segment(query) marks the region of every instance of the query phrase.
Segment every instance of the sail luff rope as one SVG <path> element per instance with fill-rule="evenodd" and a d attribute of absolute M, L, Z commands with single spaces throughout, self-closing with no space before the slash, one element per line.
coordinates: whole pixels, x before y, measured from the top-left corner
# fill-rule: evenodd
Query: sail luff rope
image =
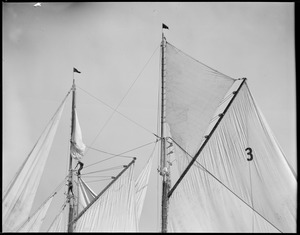
<path fill-rule="evenodd" d="M 200 163 L 196 160 L 195 159 L 195 163 L 196 163 L 206 172 L 216 180 L 228 190 L 239 199 L 246 205 L 256 213 L 260 216 L 271 225 L 280 232 L 282 233 L 282 231 L 278 229 L 278 228 L 262 215 L 246 202 L 241 198 L 234 192 L 228 187 L 220 180 L 209 171 Z M 193 157 L 185 150 L 173 139 L 170 137 L 167 137 L 173 140 L 172 141 L 183 151 L 190 157 L 193 159 Z M 167 196 L 169 197 L 172 195 L 170 194 Z"/>
<path fill-rule="evenodd" d="M 102 132 L 107 125 L 108 123 L 116 112 L 119 107 L 122 103 L 128 94 L 131 89 L 138 79 L 148 64 L 159 47 L 160 46 L 158 46 L 153 53 L 144 66 L 138 75 L 129 88 L 121 100 L 113 111 L 109 118 L 107 119 L 105 123 L 102 127 L 98 133 L 95 138 L 90 145 L 91 146 L 92 146 L 98 137 Z M 85 152 L 87 153 L 89 149 Z"/>

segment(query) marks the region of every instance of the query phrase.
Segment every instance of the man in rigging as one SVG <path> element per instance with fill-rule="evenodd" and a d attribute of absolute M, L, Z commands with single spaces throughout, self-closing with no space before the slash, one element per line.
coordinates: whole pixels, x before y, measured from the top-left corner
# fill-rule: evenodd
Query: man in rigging
<path fill-rule="evenodd" d="M 68 196 L 70 192 L 71 192 L 74 197 L 73 188 L 73 183 L 70 181 L 68 181 Z"/>
<path fill-rule="evenodd" d="M 79 160 L 76 166 L 75 165 L 75 170 L 79 163 L 79 165 L 80 165 L 78 170 L 77 173 L 79 177 L 81 173 L 80 172 L 82 169 L 84 165 L 85 164 L 80 161 Z"/>

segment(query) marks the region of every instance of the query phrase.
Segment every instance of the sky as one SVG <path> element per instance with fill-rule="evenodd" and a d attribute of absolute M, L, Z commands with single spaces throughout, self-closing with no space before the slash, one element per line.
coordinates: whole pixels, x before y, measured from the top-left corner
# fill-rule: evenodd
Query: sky
<path fill-rule="evenodd" d="M 127 154 L 137 157 L 136 167 L 139 172 L 154 148 L 155 136 L 151 133 L 157 133 L 157 120 L 159 77 L 159 47 L 161 40 L 162 22 L 170 28 L 164 32 L 168 42 L 199 61 L 233 78 L 246 77 L 251 92 L 274 134 L 290 165 L 296 172 L 296 109 L 294 3 L 266 2 L 245 3 L 207 2 L 111 2 L 42 3 L 40 7 L 34 7 L 34 3 L 3 3 L 2 30 L 2 51 L 3 133 L 3 156 L 2 160 L 3 188 L 7 186 L 59 105 L 71 87 L 74 67 L 82 72 L 75 75 L 77 90 L 77 111 L 85 144 L 99 150 L 117 154 L 150 143 L 145 147 Z M 69 97 L 45 170 L 33 208 L 37 208 L 53 191 L 66 174 L 68 159 L 68 147 L 70 132 L 71 99 Z M 158 179 L 155 164 L 151 176 L 149 195 L 147 195 L 140 225 L 142 231 L 158 231 Z M 87 166 L 108 156 L 103 153 L 89 149 L 84 158 Z M 129 158 L 118 158 L 113 161 L 90 167 L 90 171 L 99 168 L 103 169 L 111 165 L 121 165 L 130 162 Z M 116 109 L 135 123 L 116 113 L 110 118 L 113 112 L 107 105 Z M 91 182 L 91 186 L 96 192 L 100 192 L 99 182 Z M 55 205 L 59 207 L 63 202 L 58 200 Z M 50 212 L 55 215 L 54 209 Z M 49 224 L 50 219 L 44 222 Z"/>

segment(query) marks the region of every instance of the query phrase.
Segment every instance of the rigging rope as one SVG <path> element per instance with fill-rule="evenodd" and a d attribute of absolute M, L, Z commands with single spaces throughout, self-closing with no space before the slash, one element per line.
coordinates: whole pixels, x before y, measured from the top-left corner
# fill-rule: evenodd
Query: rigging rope
<path fill-rule="evenodd" d="M 141 146 L 137 147 L 133 149 L 131 149 L 122 153 L 121 153 L 109 158 L 107 158 L 103 160 L 96 162 L 85 167 L 86 168 L 91 166 L 102 162 L 113 158 L 129 152 L 133 151 L 146 146 L 151 144 L 156 143 L 156 141 L 152 142 L 154 141 L 150 142 Z"/>
<path fill-rule="evenodd" d="M 113 176 L 83 176 L 86 178 L 95 178 L 99 177 L 100 179 L 100 177 L 105 178 L 110 178 Z"/>
<path fill-rule="evenodd" d="M 107 152 L 97 149 L 95 149 L 97 148 L 87 147 L 94 150 L 100 152 L 110 155 L 115 156 L 127 158 L 132 158 L 132 156 L 124 156 L 111 153 Z"/>
<path fill-rule="evenodd" d="M 50 198 L 55 196 L 57 193 L 58 192 L 56 192 L 52 194 L 40 205 L 41 206 L 37 208 L 32 215 L 28 217 L 26 221 L 17 229 L 17 232 L 19 232 L 19 230 L 23 228 L 30 219 L 43 207 Z"/>
<path fill-rule="evenodd" d="M 146 131 L 152 134 L 154 133 L 148 129 L 135 121 L 118 111 L 116 109 L 115 112 L 119 114 L 128 120 L 140 127 Z M 113 110 L 114 110 L 114 108 L 98 98 L 90 93 L 83 89 L 78 86 L 76 86 L 84 92 L 88 94 L 88 95 L 92 97 L 106 106 Z"/>
<path fill-rule="evenodd" d="M 112 178 L 108 179 L 104 179 L 91 181 L 86 181 L 86 183 L 93 183 L 103 181 L 112 180 Z"/>
<path fill-rule="evenodd" d="M 50 228 L 51 228 L 58 217 L 64 210 L 66 206 L 67 202 L 67 199 L 62 206 L 60 211 L 59 212 L 55 217 L 51 223 L 47 231 L 49 232 Z"/>
<path fill-rule="evenodd" d="M 246 205 L 256 213 L 260 216 L 271 225 L 280 232 L 282 233 L 282 231 L 280 230 L 271 222 L 262 215 L 246 202 L 241 198 L 227 186 L 215 176 L 209 171 L 200 163 L 196 160 L 195 163 L 196 163 L 206 172 L 216 180 L 228 190 L 235 196 L 239 199 Z M 172 141 L 185 153 L 190 157 L 193 159 L 193 157 L 178 144 L 175 140 L 170 137 L 167 137 L 173 140 Z"/>
<path fill-rule="evenodd" d="M 122 166 L 117 166 L 113 167 L 100 170 L 86 173 L 84 174 L 80 174 L 83 176 L 90 174 L 97 173 L 98 172 L 102 172 L 112 170 L 123 168 L 123 164 Z"/>
<path fill-rule="evenodd" d="M 91 146 L 92 146 L 98 137 L 102 132 L 107 125 L 108 123 L 116 112 L 119 107 L 122 103 L 123 101 L 126 97 L 133 86 L 140 76 L 144 70 L 145 68 L 148 64 L 159 47 L 158 45 L 157 47 L 153 53 L 144 66 L 136 78 L 127 91 L 121 100 L 116 107 L 117 108 L 114 108 L 112 113 L 100 130 L 96 136 L 95 138 L 90 145 Z M 153 134 L 152 131 L 151 134 Z M 88 153 L 88 150 L 87 151 Z"/>

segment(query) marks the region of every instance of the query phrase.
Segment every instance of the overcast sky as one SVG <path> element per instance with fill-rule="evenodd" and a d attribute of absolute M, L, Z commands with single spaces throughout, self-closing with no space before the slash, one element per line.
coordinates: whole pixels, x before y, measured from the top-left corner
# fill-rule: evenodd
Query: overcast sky
<path fill-rule="evenodd" d="M 156 133 L 157 123 L 157 104 L 159 83 L 159 46 L 161 39 L 161 24 L 165 23 L 169 28 L 165 33 L 167 41 L 191 56 L 209 66 L 233 78 L 246 77 L 249 87 L 291 166 L 296 170 L 296 129 L 294 3 L 219 3 L 176 2 L 160 3 L 145 2 L 75 3 L 42 3 L 40 7 L 33 7 L 34 3 L 3 3 L 3 57 L 2 61 L 3 65 L 3 185 L 6 186 L 24 160 L 72 84 L 74 66 L 83 73 L 75 75 L 77 86 L 77 109 L 83 135 L 83 141 L 89 146 L 112 153 L 120 153 L 156 140 L 151 132 Z M 52 148 L 35 205 L 35 209 L 48 196 L 61 181 L 66 174 L 68 158 L 68 143 L 70 135 L 70 123 L 71 103 L 69 99 L 58 132 L 58 136 L 54 142 L 58 147 Z M 152 189 L 145 202 L 152 202 L 143 211 L 141 225 L 142 231 L 154 231 L 157 227 L 157 185 L 156 166 L 154 166 Z M 139 124 L 139 126 L 116 114 L 105 124 L 113 111 L 88 94 L 91 94 L 112 107 L 116 107 L 133 84 L 118 110 L 122 113 Z M 149 156 L 155 145 L 151 143 L 144 151 L 134 152 L 138 159 L 137 168 L 139 169 Z M 86 165 L 106 157 L 90 149 L 86 156 Z M 122 159 L 113 164 L 125 164 L 129 159 Z M 98 192 L 95 182 L 90 185 Z"/>

